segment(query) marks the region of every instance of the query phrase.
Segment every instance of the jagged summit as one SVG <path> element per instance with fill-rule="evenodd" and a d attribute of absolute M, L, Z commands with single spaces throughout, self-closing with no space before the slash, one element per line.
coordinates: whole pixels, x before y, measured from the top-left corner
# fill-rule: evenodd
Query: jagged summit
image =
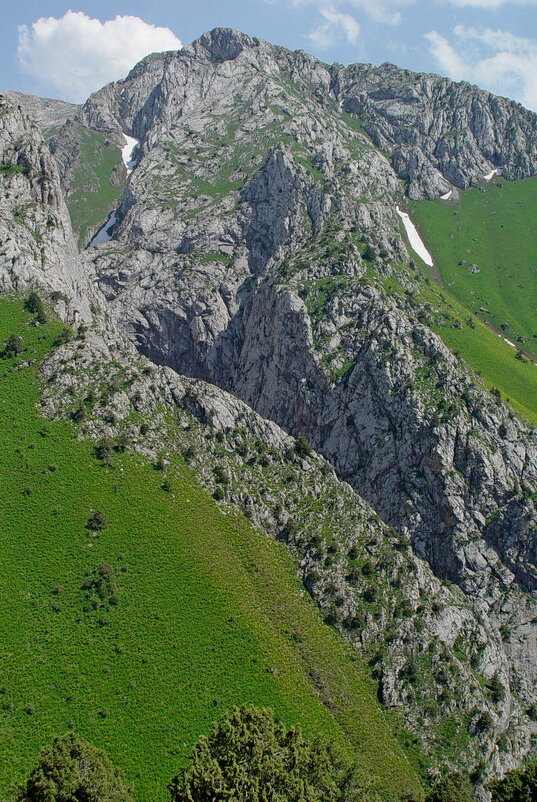
<path fill-rule="evenodd" d="M 238 30 L 230 28 L 217 27 L 212 30 L 205 33 L 192 43 L 191 48 L 196 49 L 200 47 L 206 50 L 211 61 L 216 62 L 221 62 L 234 60 L 244 49 L 259 47 L 262 41 L 256 37 L 252 37 Z"/>

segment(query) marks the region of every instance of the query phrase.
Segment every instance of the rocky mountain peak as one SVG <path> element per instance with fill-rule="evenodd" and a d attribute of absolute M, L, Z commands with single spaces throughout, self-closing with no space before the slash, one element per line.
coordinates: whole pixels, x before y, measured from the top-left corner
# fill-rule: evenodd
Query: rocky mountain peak
<path fill-rule="evenodd" d="M 260 46 L 261 42 L 258 38 L 252 37 L 235 29 L 229 28 L 217 27 L 209 32 L 205 33 L 190 46 L 195 50 L 204 49 L 212 62 L 234 61 L 245 48 L 255 48 Z"/>

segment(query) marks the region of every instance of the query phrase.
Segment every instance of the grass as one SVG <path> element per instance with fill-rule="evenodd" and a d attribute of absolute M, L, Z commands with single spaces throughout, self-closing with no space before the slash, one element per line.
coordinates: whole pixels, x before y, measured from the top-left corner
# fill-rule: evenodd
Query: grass
<path fill-rule="evenodd" d="M 14 359 L 0 359 L 0 581 L 4 590 L 0 603 L 0 722 L 3 759 L 0 763 L 0 793 L 5 793 L 29 771 L 42 745 L 70 727 L 106 751 L 133 783 L 138 801 L 166 799 L 166 784 L 183 762 L 193 742 L 223 710 L 242 701 L 271 706 L 286 723 L 299 722 L 307 735 L 324 734 L 357 753 L 364 768 L 376 775 L 388 798 L 406 792 L 420 796 L 420 786 L 413 768 L 394 738 L 375 697 L 375 689 L 357 655 L 325 624 L 297 581 L 291 560 L 283 547 L 254 532 L 244 517 L 222 514 L 213 500 L 197 485 L 188 467 L 178 462 L 164 474 L 133 454 L 115 454 L 113 468 L 103 466 L 95 457 L 92 443 L 77 441 L 72 423 L 45 421 L 39 414 L 38 363 L 51 348 L 62 326 L 53 322 L 35 328 L 20 302 L 1 299 L 0 304 L 0 344 L 13 332 L 21 334 L 25 351 Z M 118 603 L 103 610 L 87 609 L 87 579 L 104 561 L 114 568 Z M 102 510 L 108 524 L 100 533 L 87 530 L 86 523 L 94 510 Z"/>
<path fill-rule="evenodd" d="M 460 200 L 458 204 L 446 203 L 441 200 L 413 202 L 412 214 L 432 254 L 443 283 L 460 302 L 478 316 L 491 322 L 496 329 L 502 328 L 511 340 L 523 339 L 521 346 L 537 357 L 537 232 L 535 226 L 535 210 L 537 206 L 537 178 L 510 182 L 496 180 L 484 186 L 460 193 Z M 474 263 L 480 273 L 470 272 Z"/>
<path fill-rule="evenodd" d="M 428 285 L 422 284 L 422 291 L 419 300 L 431 305 L 437 312 L 433 319 L 427 322 L 451 350 L 458 352 L 471 369 L 479 375 L 488 389 L 498 388 L 518 415 L 537 427 L 537 367 L 534 363 L 521 361 L 516 358 L 517 351 L 487 326 L 467 307 L 456 297 L 454 287 L 448 286 L 442 289 L 430 279 L 431 271 L 414 252 L 410 251 L 423 276 L 429 281 Z M 439 232 L 432 236 L 427 233 L 428 229 L 422 225 L 422 208 L 435 206 L 437 202 L 420 201 L 413 204 L 412 216 L 418 224 L 425 243 L 432 253 L 436 264 L 440 270 L 437 253 L 433 245 L 441 240 Z M 447 250 L 450 246 L 443 242 L 442 247 Z"/>
<path fill-rule="evenodd" d="M 27 169 L 22 166 L 17 164 L 5 163 L 0 163 L 0 175 L 10 176 L 14 174 L 27 172 Z"/>
<path fill-rule="evenodd" d="M 77 133 L 80 144 L 80 156 L 74 171 L 71 187 L 72 191 L 66 200 L 73 228 L 78 238 L 79 248 L 84 248 L 111 211 L 118 206 L 122 191 L 122 186 L 115 187 L 109 182 L 115 167 L 121 163 L 121 152 L 118 146 L 106 144 L 106 135 L 86 129 L 83 125 L 77 125 Z"/>
<path fill-rule="evenodd" d="M 488 389 L 496 387 L 501 391 L 502 395 L 512 406 L 515 412 L 537 427 L 537 366 L 530 362 L 523 363 L 514 358 L 516 351 L 493 333 L 481 322 L 475 320 L 475 330 L 465 325 L 460 329 L 450 326 L 432 326 L 433 330 L 441 337 L 449 348 L 460 353 L 471 368 L 482 376 Z"/>

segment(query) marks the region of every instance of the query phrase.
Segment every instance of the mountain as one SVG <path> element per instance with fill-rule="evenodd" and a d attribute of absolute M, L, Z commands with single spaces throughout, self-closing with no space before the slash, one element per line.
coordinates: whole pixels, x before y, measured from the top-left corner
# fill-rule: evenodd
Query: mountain
<path fill-rule="evenodd" d="M 84 341 L 63 344 L 44 363 L 43 409 L 51 417 L 73 416 L 84 437 L 122 437 L 136 450 L 151 456 L 165 449 L 180 453 L 224 509 L 239 507 L 259 529 L 287 544 L 306 588 L 331 624 L 368 660 L 383 704 L 397 711 L 418 741 L 430 768 L 467 766 L 478 783 L 519 763 L 534 747 L 536 708 L 536 538 L 537 437 L 531 423 L 534 369 L 443 288 L 411 249 L 401 218 L 410 198 L 420 202 L 450 193 L 453 200 L 500 170 L 505 181 L 532 180 L 537 173 L 536 116 L 519 105 L 469 86 L 384 65 L 327 66 L 302 51 L 292 52 L 229 29 L 215 29 L 181 51 L 147 56 L 126 78 L 93 94 L 49 144 L 56 162 L 20 108 L 5 100 L 0 140 L 3 181 L 0 278 L 5 292 L 40 287 L 66 321 L 82 320 L 90 327 Z M 487 374 L 487 348 L 516 371 L 522 392 L 509 407 Z M 152 379 L 123 380 L 136 355 L 133 346 L 156 370 Z M 77 254 L 64 208 L 68 207 L 83 250 Z M 457 354 L 448 347 L 459 332 L 466 336 Z M 148 438 L 139 436 L 139 416 L 148 421 Z M 462 357 L 483 371 L 483 382 Z"/>

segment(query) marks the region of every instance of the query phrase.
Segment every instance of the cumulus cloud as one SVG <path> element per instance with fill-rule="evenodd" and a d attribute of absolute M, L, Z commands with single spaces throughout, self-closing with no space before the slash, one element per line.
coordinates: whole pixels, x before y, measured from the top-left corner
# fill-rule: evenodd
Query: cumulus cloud
<path fill-rule="evenodd" d="M 182 43 L 169 28 L 154 26 L 135 16 L 119 16 L 104 22 L 91 18 L 82 12 L 68 11 L 62 18 L 44 17 L 37 20 L 29 27 L 25 25 L 19 26 L 17 56 L 23 70 L 37 79 L 52 92 L 59 93 L 65 99 L 77 102 L 85 100 L 89 94 L 109 82 L 124 77 L 139 60 L 149 53 L 180 48 Z"/>
<path fill-rule="evenodd" d="M 517 99 L 529 108 L 537 111 L 537 40 L 516 36 L 509 32 L 487 28 L 482 30 L 458 25 L 454 29 L 455 45 L 442 35 L 435 31 L 425 34 L 431 53 L 443 71 L 456 80 L 468 80 L 488 88 L 497 93 Z"/>
<path fill-rule="evenodd" d="M 352 15 L 341 12 L 329 7 L 320 9 L 321 15 L 325 21 L 305 37 L 319 48 L 325 49 L 334 44 L 339 34 L 343 34 L 349 44 L 356 44 L 360 31 L 360 27 L 357 21 Z"/>

